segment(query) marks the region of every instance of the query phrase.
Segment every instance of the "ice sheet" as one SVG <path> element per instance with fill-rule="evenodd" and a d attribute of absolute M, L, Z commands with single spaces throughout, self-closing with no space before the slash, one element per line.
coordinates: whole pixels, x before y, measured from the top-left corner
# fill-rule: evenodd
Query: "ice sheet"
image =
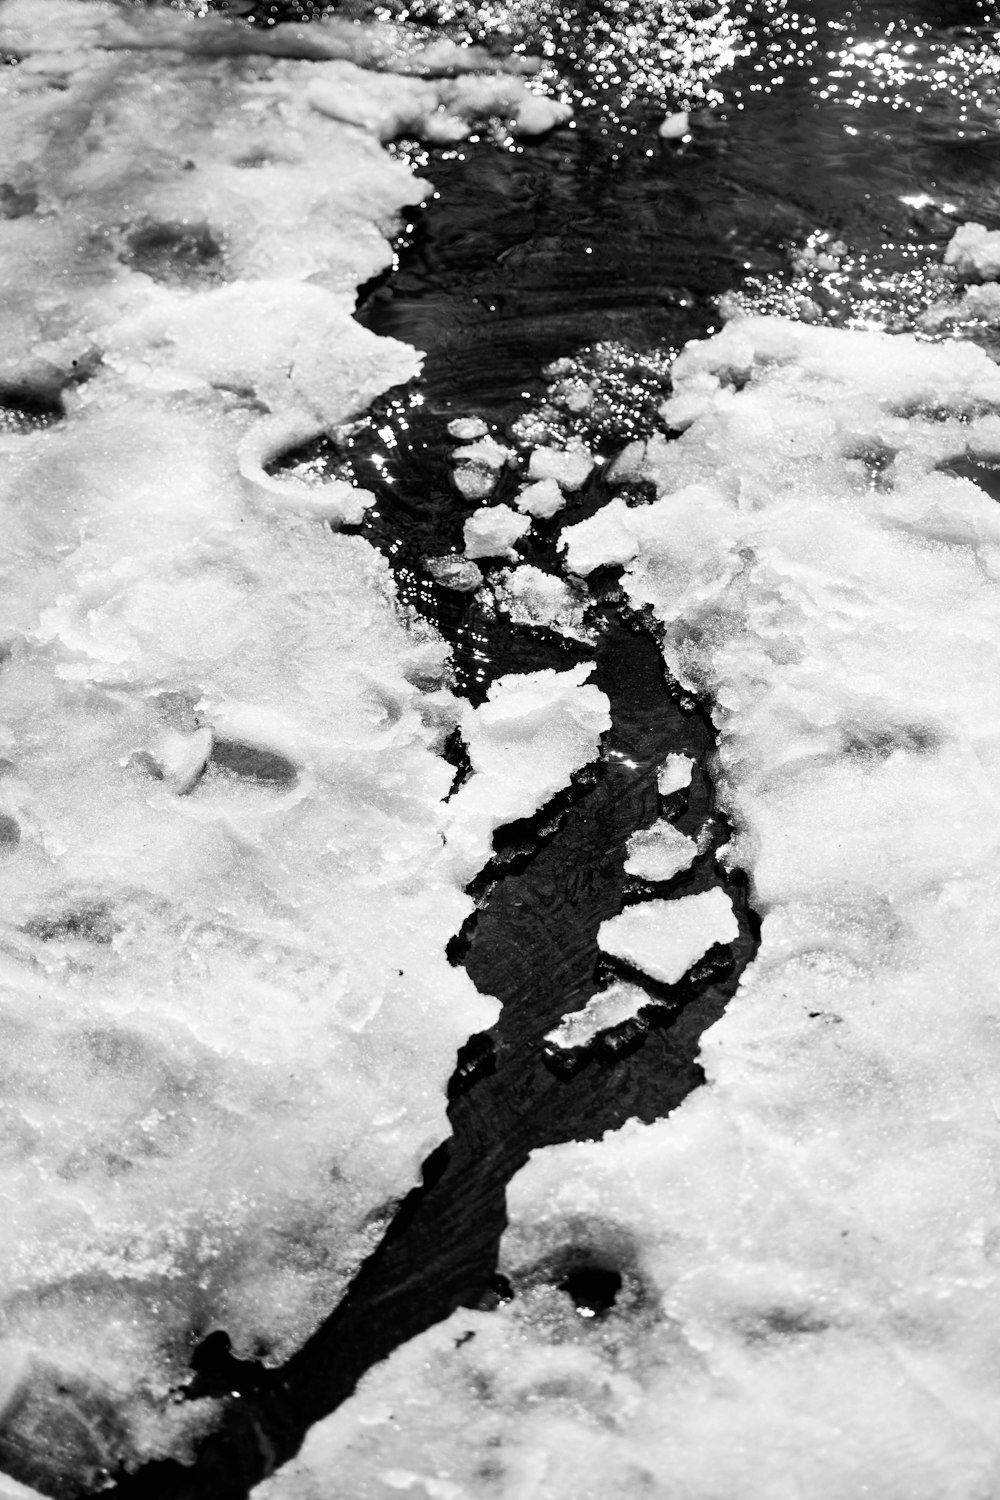
<path fill-rule="evenodd" d="M 611 549 L 628 564 L 623 582 L 634 605 L 655 610 L 670 670 L 716 703 L 719 797 L 738 831 L 731 857 L 751 874 L 753 902 L 764 917 L 761 948 L 724 1016 L 702 1039 L 706 1083 L 666 1120 L 538 1152 L 510 1186 L 501 1268 L 514 1285 L 514 1301 L 492 1313 L 460 1312 L 372 1372 L 353 1400 L 313 1433 L 286 1481 L 279 1475 L 261 1495 L 332 1500 L 399 1489 L 509 1500 L 528 1491 L 539 1500 L 731 1500 L 795 1494 L 831 1500 L 977 1500 L 1000 1490 L 1000 1339 L 997 908 L 1000 892 L 1000 526 L 995 502 L 973 484 L 936 471 L 962 455 L 1000 456 L 998 369 L 979 349 L 747 318 L 680 356 L 666 419 L 684 435 L 649 443 L 645 463 L 660 497 L 650 506 L 617 506 L 568 531 L 568 566 L 584 573 Z M 568 1272 L 621 1278 L 602 1311 L 573 1305 Z"/>
<path fill-rule="evenodd" d="M 0 721 L 0 1025 L 6 1062 L 0 1171 L 0 1439 L 5 1457 L 24 1451 L 52 1485 L 98 1483 L 104 1469 L 182 1447 L 196 1411 L 166 1401 L 199 1338 L 225 1327 L 239 1357 L 285 1358 L 330 1309 L 447 1127 L 444 1088 L 460 1044 L 497 1014 L 444 952 L 471 907 L 447 836 L 463 837 L 440 747 L 463 713 L 447 689 L 445 645 L 397 606 L 388 567 L 364 540 L 335 535 L 326 522 L 358 521 L 371 497 L 341 481 L 314 489 L 268 472 L 280 452 L 342 422 L 420 367 L 416 350 L 365 331 L 350 317 L 357 285 L 389 263 L 397 216 L 425 191 L 367 130 L 315 109 L 309 90 L 344 78 L 347 64 L 254 55 L 252 37 L 294 54 L 295 37 L 100 4 L 10 1 L 0 15 L 0 41 L 25 57 L 3 72 L 1 176 L 13 183 L 18 214 L 0 220 L 0 276 L 7 291 L 0 385 L 48 400 L 58 421 L 0 435 L 2 714 Z M 427 53 L 392 51 L 396 29 L 333 24 L 310 35 L 390 67 L 433 72 Z M 352 87 L 381 99 L 387 81 L 355 69 Z M 507 747 L 506 775 L 514 782 L 531 737 Z M 573 767 L 566 750 L 549 760 L 545 788 Z"/>

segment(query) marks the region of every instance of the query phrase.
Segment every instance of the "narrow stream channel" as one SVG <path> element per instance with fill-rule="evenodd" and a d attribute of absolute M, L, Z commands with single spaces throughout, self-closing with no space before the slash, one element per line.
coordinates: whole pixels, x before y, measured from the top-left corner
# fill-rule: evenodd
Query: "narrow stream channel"
<path fill-rule="evenodd" d="M 546 398 L 545 365 L 596 345 L 612 346 L 602 419 L 586 436 L 607 456 L 652 420 L 665 356 L 719 325 L 718 297 L 749 287 L 763 309 L 789 296 L 814 296 L 822 315 L 845 321 L 890 304 L 899 323 L 925 295 L 917 268 L 939 256 L 956 218 L 1000 219 L 1000 195 L 983 209 L 983 183 L 997 144 L 974 134 L 962 149 L 941 127 L 942 111 L 957 104 L 928 94 L 928 117 L 898 110 L 887 124 L 885 97 L 846 107 L 825 91 L 834 67 L 827 43 L 836 38 L 891 35 L 893 26 L 975 27 L 986 23 L 984 4 L 911 4 L 906 23 L 880 9 L 821 1 L 805 19 L 784 5 L 747 6 L 743 40 L 752 44 L 724 78 L 691 75 L 691 94 L 666 100 L 667 107 L 725 99 L 695 119 L 690 140 L 678 145 L 656 136 L 665 101 L 641 95 L 624 105 L 613 89 L 586 103 L 586 58 L 570 49 L 554 59 L 578 95 L 574 128 L 513 150 L 485 140 L 431 152 L 404 147 L 438 190 L 399 247 L 397 268 L 360 297 L 359 320 L 428 351 L 420 386 L 382 402 L 345 451 L 314 449 L 310 461 L 348 466 L 379 500 L 360 530 L 391 562 L 400 596 L 439 628 L 453 648 L 456 689 L 478 703 L 497 676 L 596 658 L 596 683 L 610 698 L 613 725 L 598 762 L 535 819 L 496 834 L 494 860 L 473 885 L 478 907 L 449 952 L 481 990 L 503 1001 L 498 1026 L 463 1049 L 450 1091 L 451 1138 L 424 1165 L 424 1184 L 409 1195 L 340 1306 L 300 1352 L 277 1372 L 232 1359 L 218 1334 L 199 1349 L 187 1398 L 228 1395 L 224 1419 L 189 1470 L 172 1462 L 149 1466 L 109 1491 L 123 1500 L 234 1500 L 296 1450 L 310 1425 L 346 1399 L 368 1367 L 459 1306 L 493 1306 L 510 1291 L 495 1275 L 506 1184 L 535 1147 L 597 1136 L 633 1117 L 651 1121 L 668 1113 L 700 1082 L 698 1037 L 723 1012 L 760 934 L 740 873 L 726 873 L 714 857 L 730 830 L 718 816 L 711 847 L 665 890 L 624 875 L 625 841 L 665 812 L 687 833 L 714 815 L 711 704 L 692 702 L 666 679 L 655 638 L 622 609 L 612 574 L 593 585 L 594 648 L 510 621 L 432 579 L 422 560 L 461 548 L 462 522 L 472 509 L 451 480 L 446 422 L 461 414 L 484 416 L 499 437 Z M 652 1008 L 602 1047 L 556 1067 L 541 1041 L 564 1013 L 582 1006 L 603 976 L 596 929 L 629 902 L 723 884 L 735 903 L 742 936 L 717 962 L 665 993 L 644 979 Z M 847 243 L 843 273 L 819 279 L 794 267 L 787 248 L 819 235 Z M 669 752 L 688 753 L 697 764 L 691 787 L 666 801 L 657 794 L 656 771 Z M 599 470 L 559 521 L 591 514 L 609 494 Z M 240 9 L 261 21 L 320 10 L 273 3 Z M 554 572 L 554 537 L 542 535 L 523 559 Z M 612 9 L 596 1 L 573 11 L 569 37 Z M 947 193 L 953 213 L 918 201 Z"/>

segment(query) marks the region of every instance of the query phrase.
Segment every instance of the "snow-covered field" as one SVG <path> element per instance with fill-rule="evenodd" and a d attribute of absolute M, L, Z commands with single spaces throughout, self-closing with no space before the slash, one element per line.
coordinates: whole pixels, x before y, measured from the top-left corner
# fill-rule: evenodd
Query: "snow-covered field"
<path fill-rule="evenodd" d="M 345 479 L 313 484 L 271 472 L 277 455 L 346 424 L 421 368 L 418 351 L 354 322 L 355 290 L 391 263 L 395 226 L 427 189 L 382 144 L 402 131 L 454 142 L 496 115 L 525 135 L 565 122 L 569 108 L 531 90 L 528 67 L 383 22 L 247 29 L 91 0 L 3 0 L 0 43 L 21 59 L 2 73 L 0 272 L 7 299 L 0 363 L 0 856 L 2 999 L 0 1423 L 8 1468 L 69 1489 L 160 1454 L 189 1455 L 214 1405 L 171 1401 L 199 1339 L 224 1328 L 240 1357 L 285 1360 L 333 1307 L 448 1128 L 444 1093 L 460 1045 L 498 1011 L 444 955 L 474 904 L 464 889 L 488 860 L 495 828 L 530 816 L 599 756 L 610 713 L 588 664 L 503 676 L 474 709 L 452 693 L 445 642 L 397 602 L 388 565 L 351 527 L 375 502 Z M 618 565 L 626 602 L 652 625 L 674 680 L 713 703 L 720 806 L 736 831 L 723 860 L 748 874 L 763 941 L 724 1017 L 702 1039 L 706 1083 L 666 1120 L 539 1151 L 510 1184 L 501 1265 L 515 1296 L 493 1311 L 462 1311 L 395 1351 L 256 1494 L 263 1500 L 639 1500 L 992 1500 L 1000 1490 L 1000 1050 L 995 937 L 1000 865 L 1000 516 L 983 488 L 947 468 L 1000 465 L 1000 371 L 976 345 L 740 316 L 678 356 L 659 431 L 608 467 L 634 486 L 592 516 L 561 525 L 562 577 L 525 562 L 523 540 L 569 507 L 596 463 L 582 441 L 509 449 L 476 420 L 453 423 L 455 486 L 469 502 L 464 554 L 432 560 L 443 581 L 587 646 L 586 580 Z M 600 949 L 655 985 L 672 986 L 739 930 L 730 897 L 716 887 L 638 901 L 600 925 Z M 626 874 L 669 882 L 709 846 L 662 819 L 628 841 Z M 578 1047 L 643 1008 L 641 985 L 615 982 L 548 1035 L 551 1047 Z M 947 257 L 961 275 L 996 276 L 995 234 L 967 225 Z M 659 775 L 664 798 L 688 785 L 692 762 L 672 754 Z M 471 772 L 456 790 L 442 748 L 458 728 Z M 514 505 L 493 498 L 500 472 L 521 465 Z"/>

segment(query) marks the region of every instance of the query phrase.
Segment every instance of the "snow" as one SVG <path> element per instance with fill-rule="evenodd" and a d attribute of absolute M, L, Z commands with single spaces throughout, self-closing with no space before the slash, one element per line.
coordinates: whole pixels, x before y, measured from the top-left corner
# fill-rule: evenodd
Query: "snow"
<path fill-rule="evenodd" d="M 733 942 L 740 933 L 730 899 L 718 886 L 706 891 L 672 900 L 652 900 L 628 907 L 618 916 L 600 924 L 598 942 L 601 949 L 665 984 L 674 984 L 715 945 Z"/>
<path fill-rule="evenodd" d="M 389 264 L 398 217 L 426 191 L 379 147 L 377 128 L 331 119 L 309 92 L 349 80 L 360 115 L 394 87 L 393 62 L 416 74 L 471 65 L 483 54 L 438 43 L 399 50 L 399 29 L 342 23 L 270 31 L 97 3 L 8 0 L 1 43 L 25 58 L 4 72 L 0 174 L 24 193 L 28 211 L 0 225 L 0 274 L 10 294 L 0 366 L 3 388 L 63 395 L 66 416 L 49 427 L 0 434 L 3 703 L 0 725 L 0 957 L 6 1078 L 0 1175 L 0 1394 L 7 1454 L 62 1422 L 49 1454 L 52 1488 L 102 1483 L 101 1468 L 163 1454 L 182 1458 L 203 1413 L 169 1399 L 201 1337 L 224 1327 L 238 1356 L 284 1360 L 328 1313 L 448 1127 L 444 1089 L 459 1046 L 497 1014 L 444 952 L 473 906 L 462 887 L 489 853 L 489 829 L 558 790 L 606 727 L 603 699 L 574 678 L 517 733 L 516 691 L 468 722 L 477 770 L 461 813 L 440 747 L 467 712 L 448 691 L 446 646 L 398 605 L 388 567 L 368 543 L 330 529 L 360 519 L 372 496 L 340 480 L 313 487 L 268 471 L 284 451 L 346 422 L 421 367 L 417 350 L 366 331 L 351 318 L 357 287 Z M 482 100 L 508 76 L 493 65 L 462 97 Z M 476 801 L 481 780 L 494 787 L 489 813 Z M 379 77 L 349 66 L 378 58 Z"/>
<path fill-rule="evenodd" d="M 1000 524 L 996 504 L 973 483 L 938 471 L 963 456 L 1000 457 L 1000 375 L 978 348 L 747 318 L 681 354 L 667 420 L 684 411 L 682 436 L 648 443 L 644 469 L 659 498 L 631 509 L 616 504 L 567 533 L 568 565 L 579 574 L 601 564 L 602 538 L 627 567 L 622 581 L 632 605 L 654 610 L 671 673 L 715 702 L 718 800 L 738 832 L 727 857 L 750 874 L 752 903 L 763 916 L 761 946 L 722 1018 L 701 1038 L 705 1083 L 665 1120 L 627 1125 L 600 1140 L 543 1148 L 510 1185 L 501 1264 L 516 1297 L 494 1313 L 460 1311 L 371 1371 L 354 1398 L 311 1434 L 298 1460 L 260 1495 L 348 1497 L 390 1470 L 413 1489 L 512 1498 L 529 1485 L 550 1500 L 666 1493 L 680 1497 L 787 1495 L 968 1500 L 1000 1489 L 1000 1271 L 996 913 L 1000 892 Z M 606 1266 L 622 1275 L 622 1290 L 605 1318 L 581 1318 L 561 1285 L 567 1264 Z M 656 937 L 648 903 L 625 912 L 652 949 Z"/>
<path fill-rule="evenodd" d="M 466 555 L 471 558 L 503 556 L 512 559 L 516 558 L 516 543 L 530 531 L 530 521 L 505 504 L 489 507 L 480 507 L 464 523 L 464 540 Z"/>
<path fill-rule="evenodd" d="M 617 983 L 594 995 L 580 1011 L 569 1013 L 563 1017 L 558 1027 L 546 1034 L 545 1041 L 561 1049 L 571 1049 L 585 1046 L 600 1035 L 637 1016 L 642 1008 L 651 1004 L 651 998 L 643 989 L 633 984 Z"/>
<path fill-rule="evenodd" d="M 698 853 L 698 844 L 680 832 L 665 820 L 660 820 L 650 828 L 638 831 L 629 838 L 627 849 L 627 858 L 624 866 L 626 873 L 648 880 L 668 880 L 681 871 L 688 868 Z"/>
<path fill-rule="evenodd" d="M 515 500 L 516 507 L 523 512 L 539 519 L 549 519 L 565 506 L 566 500 L 562 490 L 553 478 L 545 478 L 524 487 L 518 494 Z"/>
<path fill-rule="evenodd" d="M 666 797 L 690 785 L 694 764 L 690 757 L 680 754 L 671 753 L 665 759 L 658 772 L 657 785 L 660 795 Z"/>
<path fill-rule="evenodd" d="M 468 880 L 489 856 L 491 832 L 502 824 L 530 817 L 569 783 L 571 776 L 598 757 L 601 737 L 611 726 L 607 695 L 586 680 L 594 669 L 588 662 L 564 671 L 548 670 L 504 676 L 490 686 L 486 701 L 478 707 L 464 709 L 461 728 L 474 774 L 456 792 L 449 804 L 448 846 L 463 880 Z"/>

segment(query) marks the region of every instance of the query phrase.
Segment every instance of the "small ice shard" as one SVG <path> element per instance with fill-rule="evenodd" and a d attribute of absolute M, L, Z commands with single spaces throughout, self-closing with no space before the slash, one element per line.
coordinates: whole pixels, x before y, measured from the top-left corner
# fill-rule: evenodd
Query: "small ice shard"
<path fill-rule="evenodd" d="M 484 465 L 467 463 L 457 466 L 453 477 L 456 486 L 466 500 L 485 500 L 491 496 L 496 485 L 497 475 L 494 470 Z"/>
<path fill-rule="evenodd" d="M 637 985 L 617 982 L 591 998 L 582 1010 L 564 1015 L 556 1028 L 545 1036 L 544 1041 L 562 1049 L 581 1048 L 605 1032 L 635 1017 L 643 1007 L 652 1003 L 649 994 Z"/>
<path fill-rule="evenodd" d="M 566 503 L 565 497 L 555 479 L 538 480 L 522 489 L 515 499 L 515 506 L 523 512 L 537 518 L 548 519 L 557 513 Z"/>
<path fill-rule="evenodd" d="M 597 940 L 601 949 L 666 984 L 674 984 L 714 945 L 734 941 L 740 933 L 730 899 L 721 888 L 715 887 L 707 891 L 674 900 L 654 900 L 626 908 L 620 915 L 601 923 Z"/>
<path fill-rule="evenodd" d="M 541 626 L 578 638 L 587 638 L 584 622 L 584 605 L 574 591 L 566 582 L 530 564 L 501 572 L 495 588 L 495 601 L 497 608 L 508 614 L 515 623 Z"/>
<path fill-rule="evenodd" d="M 640 830 L 630 837 L 627 847 L 627 857 L 624 867 L 626 873 L 651 881 L 669 880 L 676 874 L 690 866 L 699 851 L 699 845 L 665 820 L 660 820 L 648 829 Z"/>
<path fill-rule="evenodd" d="M 659 770 L 657 780 L 658 790 L 661 796 L 667 796 L 690 785 L 694 762 L 689 756 L 671 753 L 666 758 Z"/>
<path fill-rule="evenodd" d="M 553 480 L 563 490 L 572 492 L 580 488 L 594 467 L 594 456 L 583 444 L 563 449 L 541 447 L 534 449 L 529 460 L 529 477 L 535 480 Z"/>
<path fill-rule="evenodd" d="M 182 795 L 191 790 L 203 772 L 213 747 L 213 731 L 209 726 L 204 726 L 188 734 L 172 731 L 165 734 L 154 750 L 154 757 L 162 772 L 164 780 L 175 793 Z"/>
<path fill-rule="evenodd" d="M 479 508 L 466 521 L 464 527 L 465 550 L 468 558 L 503 556 L 513 559 L 517 556 L 513 545 L 530 530 L 530 521 L 506 505 Z"/>
<path fill-rule="evenodd" d="M 659 126 L 658 133 L 661 138 L 667 140 L 679 140 L 688 134 L 690 122 L 688 111 L 678 111 L 666 117 Z"/>
<path fill-rule="evenodd" d="M 443 587 L 460 592 L 472 592 L 483 584 L 483 573 L 475 563 L 457 555 L 434 558 L 428 557 L 424 559 L 424 564 L 431 576 Z"/>
<path fill-rule="evenodd" d="M 511 455 L 511 450 L 488 435 L 455 450 L 452 456 L 452 461 L 457 464 L 466 463 L 475 463 L 497 470 L 503 467 Z"/>
<path fill-rule="evenodd" d="M 944 258 L 945 264 L 953 267 L 963 277 L 977 277 L 983 280 L 994 280 L 1000 277 L 1000 231 L 990 231 L 982 224 L 975 222 L 966 222 L 958 228 L 946 248 Z"/>
<path fill-rule="evenodd" d="M 563 531 L 560 546 L 566 552 L 568 569 L 578 577 L 587 577 L 596 569 L 603 566 L 629 563 L 634 557 L 639 546 L 634 530 L 633 514 L 622 499 L 616 498 L 608 503 L 593 516 Z"/>
<path fill-rule="evenodd" d="M 469 442 L 487 435 L 488 429 L 486 422 L 479 417 L 466 417 L 454 418 L 448 425 L 447 430 L 450 436 L 462 442 Z"/>
<path fill-rule="evenodd" d="M 572 108 L 569 104 L 526 88 L 517 106 L 513 129 L 515 135 L 528 137 L 541 135 L 566 122 L 572 115 Z"/>

